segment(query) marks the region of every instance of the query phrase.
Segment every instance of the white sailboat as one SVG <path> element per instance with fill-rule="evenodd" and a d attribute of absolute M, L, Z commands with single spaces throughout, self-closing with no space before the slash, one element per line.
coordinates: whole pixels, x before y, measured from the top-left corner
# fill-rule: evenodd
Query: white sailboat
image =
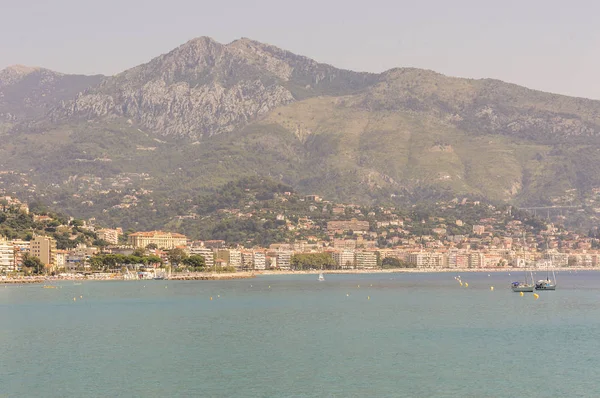
<path fill-rule="evenodd" d="M 527 271 L 525 271 L 525 280 L 524 282 L 520 281 L 512 282 L 511 284 L 511 288 L 513 292 L 534 292 L 533 276 L 530 270 L 530 274 L 531 278 L 531 282 L 528 281 L 527 276 Z"/>
<path fill-rule="evenodd" d="M 554 269 L 552 270 L 553 272 L 553 280 L 549 280 L 549 269 L 548 262 L 546 262 L 546 266 L 547 276 L 546 280 L 539 280 L 535 285 L 535 289 L 538 290 L 556 290 L 556 284 L 557 286 L 556 279 Z"/>
<path fill-rule="evenodd" d="M 325 280 L 322 272 L 321 272 L 318 277 L 318 281 L 323 281 Z"/>

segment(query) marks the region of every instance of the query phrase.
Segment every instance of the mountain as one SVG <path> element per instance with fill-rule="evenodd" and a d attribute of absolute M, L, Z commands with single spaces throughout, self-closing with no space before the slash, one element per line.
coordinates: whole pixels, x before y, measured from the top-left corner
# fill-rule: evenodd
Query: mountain
<path fill-rule="evenodd" d="M 89 118 L 108 117 L 124 117 L 161 136 L 194 139 L 232 131 L 280 106 L 289 104 L 300 98 L 324 93 L 341 95 L 358 90 L 376 78 L 371 75 L 339 70 L 264 44 L 246 39 L 237 40 L 227 45 L 223 45 L 203 36 L 190 41 L 167 54 L 159 56 L 148 63 L 131 69 L 106 80 L 98 86 L 84 93 L 65 105 L 60 116 Z"/>
<path fill-rule="evenodd" d="M 17 123 L 37 118 L 43 117 L 64 100 L 69 100 L 83 90 L 100 82 L 104 76 L 66 75 L 42 68 L 19 65 L 14 65 L 0 71 L 0 123 L 13 125 Z"/>
<path fill-rule="evenodd" d="M 600 137 L 600 102 L 540 92 L 495 80 L 458 79 L 422 69 L 396 68 L 377 75 L 343 70 L 246 38 L 224 45 L 202 36 L 144 64 L 110 77 L 62 75 L 39 68 L 12 67 L 0 72 L 0 114 L 4 123 L 0 151 L 0 187 L 24 197 L 37 196 L 77 216 L 96 216 L 100 221 L 139 228 L 177 226 L 178 220 L 193 213 L 197 197 L 243 177 L 262 176 L 287 184 L 304 193 L 313 193 L 344 202 L 409 204 L 418 201 L 461 195 L 524 206 L 561 206 L 569 218 L 560 220 L 581 225 L 597 222 L 596 208 L 600 209 L 600 163 L 598 156 Z M 552 216 L 566 216 L 557 210 Z"/>

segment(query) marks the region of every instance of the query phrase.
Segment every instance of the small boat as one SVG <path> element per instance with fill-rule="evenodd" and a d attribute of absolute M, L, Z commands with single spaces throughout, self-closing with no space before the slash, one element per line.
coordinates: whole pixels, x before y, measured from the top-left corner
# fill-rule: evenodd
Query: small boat
<path fill-rule="evenodd" d="M 323 274 L 324 273 L 320 273 L 318 277 L 318 281 L 323 281 L 325 280 Z"/>
<path fill-rule="evenodd" d="M 531 273 L 531 284 L 527 279 L 527 271 L 525 271 L 525 281 L 523 282 L 518 281 L 514 282 L 511 283 L 511 288 L 513 292 L 533 292 L 534 290 L 533 277 Z"/>
<path fill-rule="evenodd" d="M 539 280 L 535 285 L 535 289 L 538 290 L 556 290 L 556 277 L 553 269 L 553 280 L 549 280 L 549 272 L 548 265 L 546 262 L 547 272 L 547 276 L 546 280 Z"/>
<path fill-rule="evenodd" d="M 511 287 L 512 291 L 515 292 L 533 292 L 534 288 L 534 284 L 529 284 L 525 282 L 512 282 Z"/>

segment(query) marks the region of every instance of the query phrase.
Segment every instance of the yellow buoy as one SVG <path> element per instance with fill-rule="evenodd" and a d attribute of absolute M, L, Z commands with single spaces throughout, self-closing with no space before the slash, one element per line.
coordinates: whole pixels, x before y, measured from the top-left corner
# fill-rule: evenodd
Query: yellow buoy
<path fill-rule="evenodd" d="M 460 282 L 460 285 L 463 286 L 463 284 L 464 283 Z"/>
<path fill-rule="evenodd" d="M 490 290 L 493 291 L 494 289 L 493 285 L 492 287 L 491 285 Z"/>
<path fill-rule="evenodd" d="M 465 287 L 468 287 L 468 283 L 465 282 Z"/>
<path fill-rule="evenodd" d="M 213 299 L 213 297 L 210 297 L 211 302 Z"/>
<path fill-rule="evenodd" d="M 524 293 L 522 292 L 520 292 L 520 296 L 524 296 Z"/>
<path fill-rule="evenodd" d="M 73 301 L 76 301 L 76 297 L 75 298 L 74 296 Z"/>
<path fill-rule="evenodd" d="M 366 297 L 369 299 L 367 300 L 370 300 L 370 296 Z"/>
<path fill-rule="evenodd" d="M 533 294 L 533 295 L 535 299 L 538 299 L 539 297 L 540 296 L 536 293 Z"/>

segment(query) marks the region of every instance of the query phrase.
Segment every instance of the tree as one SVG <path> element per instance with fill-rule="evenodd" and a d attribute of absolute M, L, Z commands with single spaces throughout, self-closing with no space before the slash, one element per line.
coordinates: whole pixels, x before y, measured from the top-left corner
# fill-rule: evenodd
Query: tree
<path fill-rule="evenodd" d="M 297 270 L 316 269 L 331 269 L 335 268 L 336 264 L 332 257 L 326 253 L 297 253 L 292 256 L 291 261 L 291 267 Z"/>
<path fill-rule="evenodd" d="M 146 252 L 144 248 L 137 248 L 133 251 L 132 256 L 141 257 L 145 256 Z"/>
<path fill-rule="evenodd" d="M 392 257 L 387 257 L 383 259 L 382 264 L 382 268 L 399 268 L 403 267 L 401 262 L 398 258 Z"/>
<path fill-rule="evenodd" d="M 177 266 L 179 264 L 185 259 L 188 257 L 186 252 L 182 249 L 178 248 L 174 248 L 169 251 L 168 256 L 169 262 L 173 265 Z"/>
<path fill-rule="evenodd" d="M 154 250 L 158 249 L 158 247 L 155 243 L 151 243 L 146 246 L 146 249 L 150 250 Z"/>
<path fill-rule="evenodd" d="M 84 225 L 84 221 L 79 219 L 73 219 L 70 224 L 74 227 L 80 227 Z"/>
<path fill-rule="evenodd" d="M 182 260 L 183 264 L 195 271 L 198 271 L 205 268 L 205 259 L 203 256 L 197 255 L 192 255 Z"/>
<path fill-rule="evenodd" d="M 42 274 L 44 271 L 44 265 L 38 257 L 35 257 L 29 253 L 24 253 L 22 261 L 22 265 L 28 269 L 31 270 L 32 273 L 37 274 Z"/>

